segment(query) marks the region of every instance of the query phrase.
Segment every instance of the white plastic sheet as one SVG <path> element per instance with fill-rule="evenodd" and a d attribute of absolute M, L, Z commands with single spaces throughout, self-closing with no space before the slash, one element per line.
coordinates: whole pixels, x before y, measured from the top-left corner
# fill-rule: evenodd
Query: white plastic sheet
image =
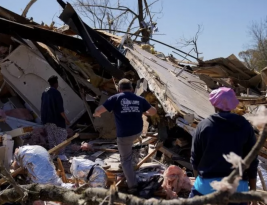
<path fill-rule="evenodd" d="M 84 181 L 88 182 L 91 187 L 106 187 L 107 180 L 107 176 L 104 170 L 100 167 L 96 165 L 96 163 L 87 159 L 75 158 L 73 158 L 72 163 L 70 170 L 74 177 L 80 179 L 84 180 Z M 89 181 L 87 178 L 90 171 L 93 166 L 93 170 L 91 176 L 89 177 Z"/>
<path fill-rule="evenodd" d="M 15 153 L 15 158 L 19 165 L 22 167 L 26 168 L 28 172 L 28 175 L 33 183 L 45 184 L 49 184 L 56 185 L 60 186 L 62 183 L 61 179 L 58 176 L 56 172 L 55 167 L 51 159 L 49 154 L 46 149 L 40 146 L 36 145 L 32 146 L 27 145 L 25 146 L 20 147 L 17 153 Z"/>

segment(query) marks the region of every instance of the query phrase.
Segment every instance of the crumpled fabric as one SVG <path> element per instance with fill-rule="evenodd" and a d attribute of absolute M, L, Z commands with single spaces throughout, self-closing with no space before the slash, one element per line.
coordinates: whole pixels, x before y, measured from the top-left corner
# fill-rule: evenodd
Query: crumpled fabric
<path fill-rule="evenodd" d="M 58 176 L 56 172 L 55 167 L 51 159 L 49 154 L 46 149 L 40 146 L 37 145 L 33 146 L 27 145 L 19 148 L 18 152 L 15 153 L 15 158 L 18 164 L 22 167 L 27 169 L 29 178 L 30 178 L 33 183 L 46 184 L 48 184 L 60 186 L 62 183 L 62 181 Z"/>
<path fill-rule="evenodd" d="M 239 103 L 239 102 L 234 91 L 231 88 L 221 87 L 217 89 L 212 91 L 209 96 L 209 99 L 212 105 L 217 108 L 224 111 L 230 111 L 236 108 Z"/>
<path fill-rule="evenodd" d="M 95 166 L 97 163 L 87 159 L 83 159 L 74 157 L 72 161 L 72 164 L 70 168 L 70 171 L 74 177 L 82 180 L 88 183 L 90 187 L 102 187 L 102 188 L 106 187 L 107 181 L 107 176 L 104 170 L 104 169 L 99 166 Z M 94 166 L 93 171 L 88 181 L 87 177 L 92 167 L 93 166 Z"/>
<path fill-rule="evenodd" d="M 45 127 L 38 127 L 34 128 L 30 135 L 23 137 L 24 143 L 24 144 L 31 145 L 39 145 L 47 149 L 49 149 L 48 140 L 47 134 L 44 128 Z M 68 138 L 73 136 L 74 133 L 72 129 L 67 128 L 68 136 Z"/>
<path fill-rule="evenodd" d="M 178 197 L 178 193 L 182 190 L 185 190 L 190 191 L 193 185 L 192 185 L 191 181 L 186 174 L 186 173 L 184 170 L 177 166 L 173 165 L 170 165 L 165 171 L 163 175 L 164 179 L 162 186 L 166 192 L 168 199 L 173 199 Z"/>

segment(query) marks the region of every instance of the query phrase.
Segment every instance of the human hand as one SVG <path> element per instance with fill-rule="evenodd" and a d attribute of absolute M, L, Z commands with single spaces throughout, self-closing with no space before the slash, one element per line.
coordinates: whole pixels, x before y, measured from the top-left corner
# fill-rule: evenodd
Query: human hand
<path fill-rule="evenodd" d="M 101 114 L 94 113 L 93 116 L 96 117 L 101 117 Z"/>
<path fill-rule="evenodd" d="M 250 202 L 249 205 L 258 205 L 258 203 L 256 202 Z"/>

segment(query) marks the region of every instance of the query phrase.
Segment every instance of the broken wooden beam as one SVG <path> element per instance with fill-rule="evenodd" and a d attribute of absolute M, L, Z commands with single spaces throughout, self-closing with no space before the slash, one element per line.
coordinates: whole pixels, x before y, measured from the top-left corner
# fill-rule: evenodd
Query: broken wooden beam
<path fill-rule="evenodd" d="M 163 143 L 161 143 L 157 146 L 156 147 L 151 153 L 150 153 L 145 157 L 136 165 L 136 169 L 139 169 L 143 163 L 144 163 L 152 156 L 162 147 Z"/>
<path fill-rule="evenodd" d="M 48 151 L 49 154 L 53 154 L 56 153 L 61 149 L 65 147 L 70 144 L 71 141 L 79 136 L 79 135 L 77 132 L 75 135 L 68 139 L 64 141 L 58 145 Z"/>
<path fill-rule="evenodd" d="M 183 166 L 188 169 L 191 170 L 192 170 L 192 164 L 191 166 L 190 162 L 188 162 L 182 159 L 180 160 L 178 160 L 182 157 L 180 156 L 174 152 L 170 150 L 163 146 L 158 150 L 168 157 L 182 166 Z"/>

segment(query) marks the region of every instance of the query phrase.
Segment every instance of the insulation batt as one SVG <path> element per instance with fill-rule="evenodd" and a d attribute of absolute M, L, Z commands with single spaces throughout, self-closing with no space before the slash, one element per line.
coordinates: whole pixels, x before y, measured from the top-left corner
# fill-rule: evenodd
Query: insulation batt
<path fill-rule="evenodd" d="M 192 187 L 192 184 L 189 178 L 187 177 L 186 172 L 179 167 L 174 165 L 170 165 L 165 171 L 163 175 L 164 177 L 164 181 L 162 185 L 167 194 L 168 198 L 173 199 L 173 198 L 177 198 L 178 195 L 177 195 L 181 190 L 185 190 L 190 191 Z"/>
<path fill-rule="evenodd" d="M 18 149 L 19 150 L 15 152 L 15 158 L 18 164 L 22 167 L 26 168 L 28 172 L 28 175 L 33 183 L 46 184 L 58 185 L 58 186 L 62 185 L 62 181 L 61 180 L 57 175 L 54 164 L 53 163 L 51 159 L 49 154 L 46 149 L 37 145 L 33 146 L 26 145 L 28 146 L 23 146 Z"/>

